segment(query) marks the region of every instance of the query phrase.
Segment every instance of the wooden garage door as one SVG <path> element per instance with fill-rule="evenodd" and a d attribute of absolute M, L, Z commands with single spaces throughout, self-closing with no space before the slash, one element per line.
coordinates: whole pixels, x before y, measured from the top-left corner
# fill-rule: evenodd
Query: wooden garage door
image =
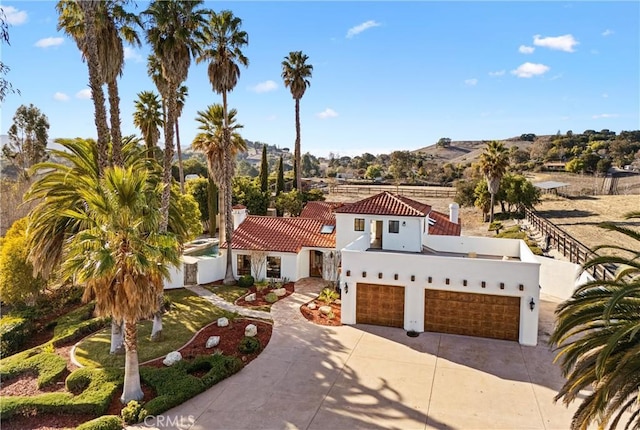
<path fill-rule="evenodd" d="M 519 341 L 519 334 L 520 298 L 471 293 L 467 293 L 433 290 L 425 290 L 425 331 L 430 331 L 509 340 Z"/>
<path fill-rule="evenodd" d="M 404 287 L 398 286 L 359 283 L 357 284 L 356 305 L 356 323 L 398 327 L 402 328 L 404 325 Z"/>

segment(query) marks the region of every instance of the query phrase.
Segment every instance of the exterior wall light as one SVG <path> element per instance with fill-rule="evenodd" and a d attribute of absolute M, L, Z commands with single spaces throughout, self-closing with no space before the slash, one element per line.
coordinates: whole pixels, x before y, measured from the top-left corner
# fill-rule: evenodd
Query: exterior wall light
<path fill-rule="evenodd" d="M 533 311 L 535 307 L 536 304 L 533 298 L 532 297 L 529 303 L 530 310 Z"/>
<path fill-rule="evenodd" d="M 523 284 L 519 284 L 519 290 L 522 291 L 524 290 L 524 286 Z"/>
<path fill-rule="evenodd" d="M 411 275 L 411 280 L 412 282 L 415 281 L 415 275 Z"/>
<path fill-rule="evenodd" d="M 378 278 L 381 279 L 383 276 L 382 272 L 379 272 L 378 274 Z"/>
<path fill-rule="evenodd" d="M 345 281 L 343 290 L 345 295 L 348 293 L 348 285 Z"/>
<path fill-rule="evenodd" d="M 366 271 L 363 271 L 362 273 L 362 277 L 365 278 L 366 278 L 367 274 L 366 275 Z"/>
<path fill-rule="evenodd" d="M 347 270 L 346 272 L 346 276 L 350 276 L 350 270 Z"/>

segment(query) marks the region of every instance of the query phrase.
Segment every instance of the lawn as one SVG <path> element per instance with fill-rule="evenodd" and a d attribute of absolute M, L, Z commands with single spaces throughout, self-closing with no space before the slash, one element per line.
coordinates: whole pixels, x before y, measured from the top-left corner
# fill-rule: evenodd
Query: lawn
<path fill-rule="evenodd" d="M 226 316 L 231 320 L 235 315 L 217 308 L 205 299 L 187 290 L 179 289 L 164 292 L 172 303 L 171 309 L 163 315 L 163 339 L 158 342 L 150 342 L 152 322 L 147 320 L 138 324 L 138 351 L 140 363 L 163 356 L 183 346 L 200 329 L 220 317 Z M 124 367 L 124 355 L 113 355 L 109 353 L 110 345 L 110 329 L 106 328 L 81 341 L 76 348 L 75 354 L 77 359 L 82 365 L 90 367 Z"/>
<path fill-rule="evenodd" d="M 236 300 L 242 296 L 247 293 L 247 288 L 234 285 L 225 285 L 209 284 L 204 287 L 226 301 L 233 304 Z"/>

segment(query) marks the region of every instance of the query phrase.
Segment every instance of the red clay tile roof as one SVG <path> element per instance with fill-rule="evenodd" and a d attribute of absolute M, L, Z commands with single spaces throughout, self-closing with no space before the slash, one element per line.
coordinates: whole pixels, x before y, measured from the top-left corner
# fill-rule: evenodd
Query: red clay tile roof
<path fill-rule="evenodd" d="M 334 210 L 344 205 L 343 203 L 334 202 L 318 201 L 310 201 L 306 203 L 306 204 L 300 215 L 301 218 L 307 218 L 327 220 L 335 220 Z"/>
<path fill-rule="evenodd" d="M 232 206 L 232 209 L 246 209 L 246 206 L 245 206 L 241 204 L 237 204 Z"/>
<path fill-rule="evenodd" d="M 416 201 L 400 195 L 395 195 L 386 191 L 381 193 L 357 202 L 337 208 L 334 212 L 339 213 L 364 214 L 371 215 L 406 216 L 424 217 L 430 212 L 431 206 Z"/>
<path fill-rule="evenodd" d="M 435 225 L 429 225 L 429 234 L 434 235 L 441 235 L 460 236 L 461 232 L 461 224 L 452 223 L 447 215 L 436 211 L 432 211 L 429 215 L 430 218 L 435 221 Z"/>
<path fill-rule="evenodd" d="M 320 234 L 321 228 L 325 225 L 335 225 L 335 220 L 324 220 L 296 217 L 287 218 L 260 216 L 248 216 L 233 233 L 232 249 L 251 250 L 262 250 L 298 253 L 302 247 L 335 248 L 335 228 L 331 234 Z"/>

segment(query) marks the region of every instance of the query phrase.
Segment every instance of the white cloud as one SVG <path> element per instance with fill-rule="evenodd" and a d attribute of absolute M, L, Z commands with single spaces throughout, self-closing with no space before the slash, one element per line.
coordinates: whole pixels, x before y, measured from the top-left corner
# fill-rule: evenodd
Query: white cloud
<path fill-rule="evenodd" d="M 620 116 L 617 114 L 612 114 L 603 113 L 603 114 L 592 115 L 592 119 L 599 119 L 614 118 Z"/>
<path fill-rule="evenodd" d="M 61 37 L 47 37 L 49 38 L 44 38 L 37 41 L 34 45 L 35 46 L 41 48 L 47 48 L 61 45 L 63 43 L 64 39 Z"/>
<path fill-rule="evenodd" d="M 373 20 L 370 20 L 355 26 L 349 29 L 346 36 L 348 38 L 350 38 L 366 30 L 371 28 L 380 26 L 381 24 Z"/>
<path fill-rule="evenodd" d="M 0 10 L 4 13 L 6 19 L 6 23 L 13 25 L 20 25 L 26 23 L 28 17 L 26 11 L 21 11 L 12 6 L 0 6 Z"/>
<path fill-rule="evenodd" d="M 84 89 L 79 91 L 75 94 L 76 99 L 77 98 L 80 99 L 90 99 L 92 94 L 91 93 L 91 89 L 87 88 Z"/>
<path fill-rule="evenodd" d="M 501 70 L 497 71 L 489 72 L 489 76 L 493 77 L 497 77 L 505 75 L 506 71 L 504 70 Z"/>
<path fill-rule="evenodd" d="M 520 78 L 530 78 L 534 76 L 542 75 L 550 70 L 550 69 L 547 65 L 527 62 L 521 65 L 516 69 L 510 72 Z"/>
<path fill-rule="evenodd" d="M 561 73 L 559 74 L 552 76 L 554 77 L 549 78 L 550 81 L 557 80 L 557 79 L 561 79 L 563 76 L 563 74 Z"/>
<path fill-rule="evenodd" d="M 614 35 L 614 31 L 609 29 L 606 29 L 605 31 L 600 34 L 605 37 L 612 35 L 613 33 Z"/>
<path fill-rule="evenodd" d="M 317 114 L 316 116 L 321 119 L 333 118 L 338 116 L 338 113 L 332 109 L 330 108 L 326 108 L 325 110 Z"/>
<path fill-rule="evenodd" d="M 67 101 L 69 100 L 69 96 L 66 94 L 62 92 L 56 92 L 53 97 L 55 100 L 60 101 Z"/>
<path fill-rule="evenodd" d="M 608 93 L 603 93 L 602 96 L 604 98 L 608 98 L 608 96 L 609 98 Z"/>
<path fill-rule="evenodd" d="M 278 86 L 276 82 L 272 80 L 266 80 L 268 81 L 261 82 L 254 86 L 249 88 L 252 91 L 258 93 L 263 93 L 272 91 L 277 90 Z"/>
<path fill-rule="evenodd" d="M 570 34 L 566 35 L 559 36 L 553 37 L 542 37 L 539 35 L 535 35 L 533 40 L 534 45 L 548 48 L 554 50 L 559 50 L 567 52 L 574 52 L 574 47 L 580 43 Z"/>
<path fill-rule="evenodd" d="M 137 63 L 139 63 L 143 61 L 142 55 L 135 49 L 130 47 L 124 47 L 124 59 L 127 60 L 131 59 L 132 60 Z"/>
<path fill-rule="evenodd" d="M 522 45 L 521 45 L 518 50 L 520 53 L 527 54 L 532 54 L 535 50 L 535 48 L 530 46 Z"/>
<path fill-rule="evenodd" d="M 474 78 L 470 78 L 472 79 L 467 79 L 464 81 L 465 85 L 470 86 L 474 86 L 478 83 L 478 79 Z"/>

